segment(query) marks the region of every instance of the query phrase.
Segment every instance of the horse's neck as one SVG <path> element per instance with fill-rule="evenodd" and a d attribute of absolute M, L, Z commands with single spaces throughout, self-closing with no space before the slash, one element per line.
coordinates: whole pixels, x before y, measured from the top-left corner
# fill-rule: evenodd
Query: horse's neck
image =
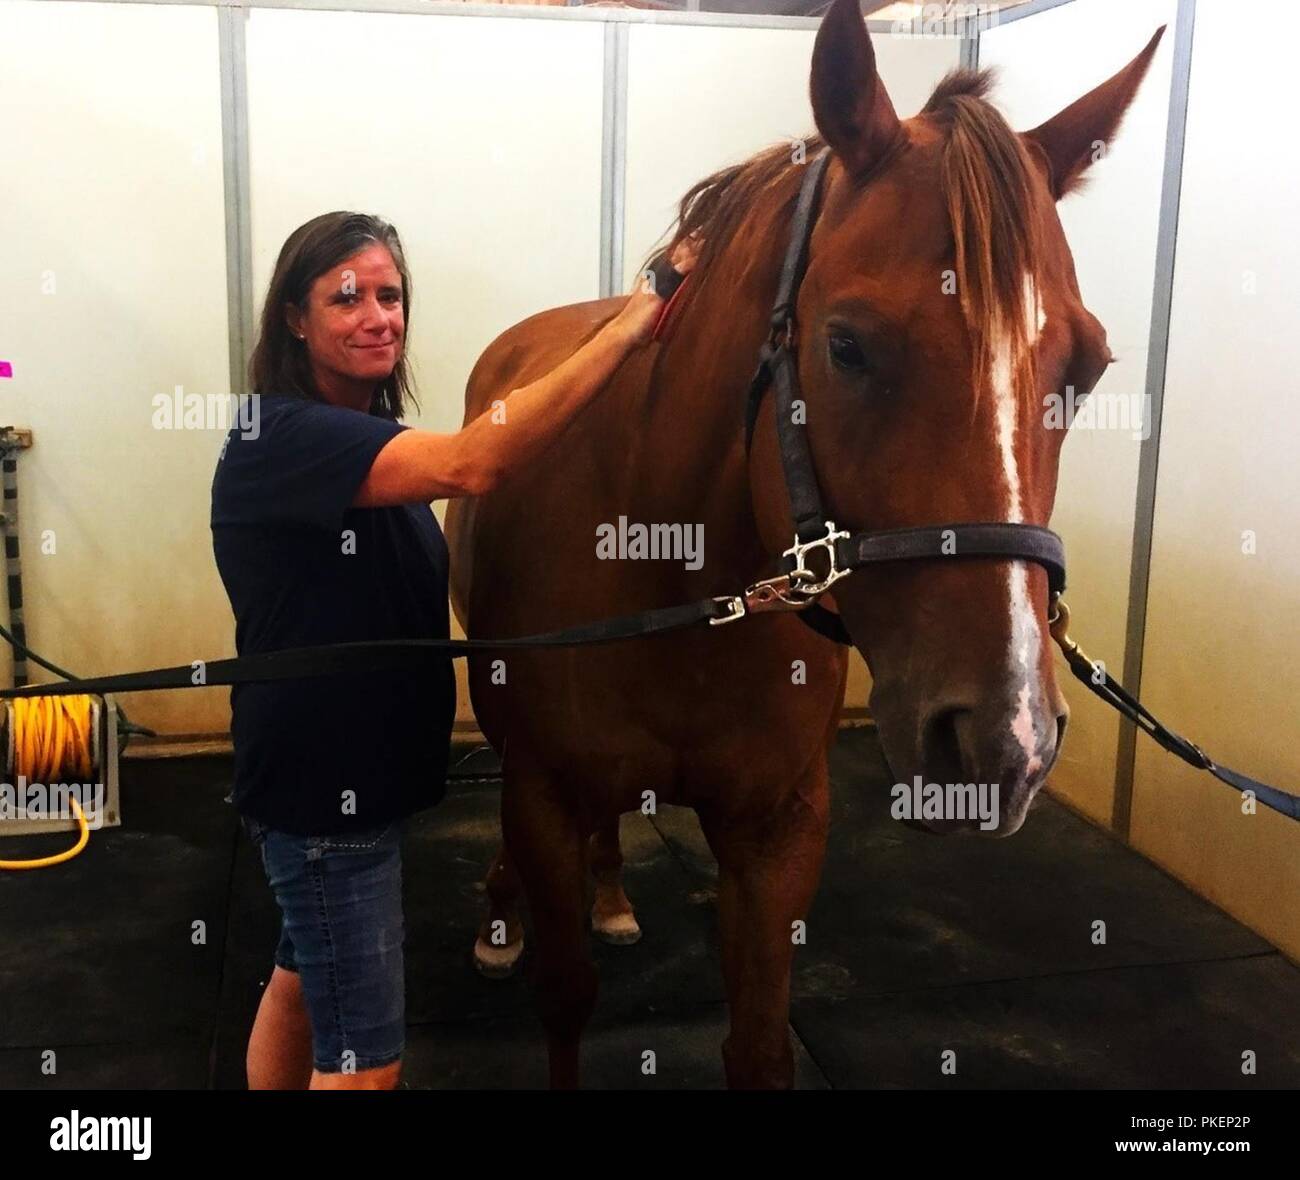
<path fill-rule="evenodd" d="M 753 575 L 763 556 L 753 515 L 749 462 L 743 445 L 746 396 L 764 338 L 784 251 L 784 225 L 774 208 L 755 210 L 704 272 L 690 280 L 699 284 L 679 313 L 646 382 L 628 457 L 634 508 L 642 520 L 706 523 L 708 549 L 723 566 L 734 565 L 740 577 Z"/>

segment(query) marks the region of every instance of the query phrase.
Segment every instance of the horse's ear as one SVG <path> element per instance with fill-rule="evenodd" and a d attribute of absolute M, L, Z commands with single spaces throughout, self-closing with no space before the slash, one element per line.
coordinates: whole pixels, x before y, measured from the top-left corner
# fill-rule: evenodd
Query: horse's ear
<path fill-rule="evenodd" d="M 832 150 L 853 174 L 865 173 L 881 158 L 896 134 L 900 123 L 877 70 L 873 46 L 857 0 L 836 0 L 820 24 L 812 56 L 810 92 L 816 126 Z"/>
<path fill-rule="evenodd" d="M 1057 201 L 1077 187 L 1087 167 L 1105 153 L 1142 81 L 1167 26 L 1161 26 L 1145 47 L 1133 60 L 1110 79 L 1035 129 L 1024 133 L 1025 137 L 1043 149 L 1049 161 L 1053 196 Z"/>

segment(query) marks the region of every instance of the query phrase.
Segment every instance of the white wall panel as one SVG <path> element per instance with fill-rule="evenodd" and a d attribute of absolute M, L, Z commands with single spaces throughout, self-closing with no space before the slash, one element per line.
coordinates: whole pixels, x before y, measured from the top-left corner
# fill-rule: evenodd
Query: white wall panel
<path fill-rule="evenodd" d="M 1199 3 L 1196 21 L 1156 509 L 1142 694 L 1151 710 L 1227 765 L 1290 790 L 1300 788 L 1296 701 L 1300 699 L 1300 628 L 1296 624 L 1300 561 L 1296 530 L 1300 493 L 1296 414 L 1300 401 L 1300 338 L 1295 323 L 1300 300 L 1300 247 L 1296 235 L 1297 193 L 1300 189 L 1300 140 L 1278 131 L 1277 113 L 1290 111 L 1294 86 L 1294 6 L 1276 1 L 1252 7 L 1250 21 L 1225 3 Z M 1131 839 L 1138 848 L 1297 958 L 1300 954 L 1300 826 L 1268 811 L 1245 817 L 1237 794 L 1138 738 Z"/>
<path fill-rule="evenodd" d="M 980 66 L 993 65 L 1001 78 L 993 98 L 1016 130 L 1033 128 L 1111 76 L 1136 55 L 1161 24 L 1169 25 L 1145 80 L 1113 144 L 1090 169 L 1088 186 L 1059 203 L 1059 214 L 1073 254 L 1083 303 L 1102 321 L 1117 360 L 1092 393 L 1093 406 L 1135 404 L 1144 396 L 1170 88 L 1176 0 L 1076 0 L 1063 6 L 986 31 L 980 39 Z M 1074 636 L 1117 677 L 1123 668 L 1141 432 L 1124 428 L 1088 429 L 1078 422 L 1065 442 L 1052 527 L 1066 539 Z M 1070 728 L 1051 784 L 1054 791 L 1096 821 L 1109 825 L 1113 800 L 1119 716 L 1087 692 L 1057 662 L 1071 709 Z"/>
<path fill-rule="evenodd" d="M 153 429 L 153 398 L 181 386 L 186 393 L 228 394 L 226 279 L 217 17 L 215 8 L 31 2 L 0 3 L 0 138 L 4 153 L 0 216 L 5 232 L 0 303 L 0 357 L 13 365 L 13 379 L 0 379 L 0 422 L 33 428 L 35 445 L 18 459 L 27 641 L 39 654 L 82 676 L 184 662 L 233 652 L 230 611 L 213 563 L 209 528 L 210 486 L 222 431 Z M 133 719 L 165 732 L 226 729 L 228 689 L 138 695 L 124 699 Z M 9 645 L 0 644 L 0 676 L 10 675 Z"/>
<path fill-rule="evenodd" d="M 247 37 L 255 299 L 259 310 L 280 245 L 297 226 L 326 210 L 347 209 L 377 213 L 396 224 L 406 250 L 414 287 L 409 332 L 425 427 L 451 431 L 461 424 L 465 380 L 483 348 L 506 327 L 544 308 L 598 296 L 604 27 L 595 22 L 275 10 L 251 12 Z"/>

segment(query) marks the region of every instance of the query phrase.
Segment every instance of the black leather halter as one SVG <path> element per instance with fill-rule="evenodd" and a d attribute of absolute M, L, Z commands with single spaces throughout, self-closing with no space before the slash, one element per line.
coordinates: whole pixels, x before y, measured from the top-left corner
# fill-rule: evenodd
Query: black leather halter
<path fill-rule="evenodd" d="M 758 368 L 750 385 L 745 416 L 745 446 L 748 454 L 758 411 L 767 388 L 773 387 L 779 448 L 796 533 L 794 545 L 783 553 L 782 575 L 749 587 L 735 617 L 749 611 L 795 609 L 812 628 L 842 644 L 852 643 L 838 616 L 814 601 L 849 572 L 871 565 L 906 560 L 943 560 L 976 558 L 1032 561 L 1047 570 L 1050 597 L 1058 597 L 1065 587 L 1065 551 L 1060 537 L 1045 527 L 1009 522 L 965 522 L 849 534 L 826 519 L 802 415 L 796 415 L 794 402 L 799 399 L 796 341 L 796 300 L 808 263 L 810 240 L 830 151 L 824 148 L 808 166 L 791 223 L 790 238 Z M 808 555 L 818 554 L 819 569 L 809 569 Z"/>

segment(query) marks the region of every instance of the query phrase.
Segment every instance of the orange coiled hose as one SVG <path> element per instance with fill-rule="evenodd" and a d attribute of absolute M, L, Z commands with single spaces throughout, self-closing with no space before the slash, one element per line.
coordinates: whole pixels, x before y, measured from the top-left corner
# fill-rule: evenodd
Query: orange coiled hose
<path fill-rule="evenodd" d="M 93 704 L 90 695 L 50 697 L 22 697 L 13 699 L 11 718 L 13 759 L 12 774 L 15 785 L 21 776 L 28 782 L 48 785 L 53 782 L 70 780 L 89 783 L 93 775 Z M 67 861 L 81 852 L 88 844 L 89 828 L 79 802 L 69 794 L 69 799 L 79 830 L 79 839 L 73 847 L 51 856 L 21 861 L 0 860 L 0 870 L 20 870 L 46 867 Z"/>

